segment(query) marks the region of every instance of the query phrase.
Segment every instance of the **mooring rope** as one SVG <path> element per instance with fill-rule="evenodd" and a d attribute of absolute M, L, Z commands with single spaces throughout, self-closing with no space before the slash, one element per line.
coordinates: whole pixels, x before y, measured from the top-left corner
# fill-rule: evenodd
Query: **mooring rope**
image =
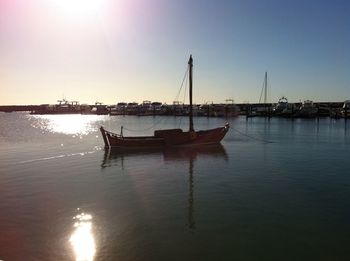
<path fill-rule="evenodd" d="M 123 129 L 127 130 L 131 132 L 141 132 L 149 130 L 153 128 L 159 124 L 165 119 L 165 123 L 168 119 L 168 117 L 166 116 L 164 117 L 160 117 L 160 119 L 154 123 L 149 127 L 143 129 L 139 129 L 135 130 L 136 129 L 130 129 L 123 126 Z"/>
<path fill-rule="evenodd" d="M 266 143 L 273 143 L 275 142 L 264 139 L 258 138 L 255 137 L 242 132 L 232 127 L 231 126 L 232 130 L 233 130 L 237 132 L 242 135 L 254 140 Z"/>

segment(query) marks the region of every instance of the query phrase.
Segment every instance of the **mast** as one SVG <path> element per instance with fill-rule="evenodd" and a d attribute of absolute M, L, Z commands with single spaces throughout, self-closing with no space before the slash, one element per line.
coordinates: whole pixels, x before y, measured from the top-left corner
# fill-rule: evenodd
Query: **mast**
<path fill-rule="evenodd" d="M 189 115 L 189 132 L 194 131 L 193 122 L 193 116 L 192 99 L 192 85 L 193 77 L 192 73 L 193 67 L 193 61 L 192 56 L 191 54 L 188 62 L 189 68 L 189 98 L 190 102 Z"/>
<path fill-rule="evenodd" d="M 266 107 L 267 99 L 267 72 L 265 72 L 264 85 L 264 101 Z"/>
<path fill-rule="evenodd" d="M 267 91 L 268 93 L 267 86 L 267 72 L 265 72 L 263 84 L 260 95 L 259 102 L 260 103 L 262 103 L 266 105 L 267 101 Z"/>

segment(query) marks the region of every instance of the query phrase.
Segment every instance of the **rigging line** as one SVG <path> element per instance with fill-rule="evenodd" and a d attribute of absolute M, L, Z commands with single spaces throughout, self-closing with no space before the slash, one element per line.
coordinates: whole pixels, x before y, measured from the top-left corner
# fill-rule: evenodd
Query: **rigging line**
<path fill-rule="evenodd" d="M 232 129 L 242 135 L 254 140 L 260 141 L 266 143 L 274 143 L 274 142 L 267 140 L 254 137 L 250 135 L 244 133 L 232 127 L 231 127 Z"/>
<path fill-rule="evenodd" d="M 186 98 L 187 94 L 186 96 L 187 92 L 186 94 L 187 90 L 188 82 L 188 77 L 186 77 L 185 88 L 183 98 L 183 104 L 185 104 Z"/>
<path fill-rule="evenodd" d="M 186 93 L 187 95 L 188 78 L 187 76 L 186 79 L 184 92 L 182 104 L 182 111 L 183 111 L 185 107 L 186 95 L 187 97 Z M 179 123 L 179 127 L 180 129 L 182 122 L 182 118 L 184 117 L 181 117 Z"/>
<path fill-rule="evenodd" d="M 183 85 L 185 80 L 188 78 L 187 75 L 189 71 L 189 70 L 188 66 L 185 72 L 185 75 L 184 76 L 179 90 L 175 99 L 176 102 L 179 98 Z"/>
<path fill-rule="evenodd" d="M 153 128 L 162 122 L 164 119 L 167 120 L 167 117 L 160 117 L 160 119 L 149 127 L 148 128 L 140 129 L 134 130 L 136 129 L 131 129 L 124 127 L 123 128 L 123 129 L 133 132 L 141 132 L 149 130 Z"/>
<path fill-rule="evenodd" d="M 183 111 L 185 107 L 186 95 L 188 83 L 188 77 L 186 77 L 185 87 L 183 99 L 182 106 L 182 111 Z M 182 122 L 182 118 L 184 117 L 181 117 L 179 123 L 179 127 L 180 129 Z"/>
<path fill-rule="evenodd" d="M 168 118 L 166 117 L 161 117 L 160 120 L 153 124 L 149 127 L 141 130 L 140 129 L 136 130 L 123 127 L 123 129 L 133 132 L 140 132 L 149 130 L 153 128 L 157 125 L 165 118 Z M 176 97 L 175 100 L 178 100 L 183 86 L 186 79 L 186 85 L 187 83 L 188 77 L 187 77 L 189 70 L 189 66 L 187 66 L 182 82 L 180 88 Z M 181 120 L 182 116 L 180 119 L 180 123 L 181 125 Z"/>
<path fill-rule="evenodd" d="M 187 66 L 186 69 L 180 88 L 175 99 L 175 101 L 179 101 L 179 97 L 181 93 L 182 88 L 183 88 L 185 82 L 185 84 L 184 99 L 182 100 L 184 100 L 182 106 L 184 105 L 186 92 L 187 88 L 188 76 L 189 70 L 189 66 Z M 181 116 L 178 124 L 179 128 L 180 128 L 183 116 L 182 118 Z M 178 106 L 181 106 L 179 103 Z"/>
<path fill-rule="evenodd" d="M 263 82 L 262 87 L 259 100 L 259 103 L 261 103 L 262 96 L 264 91 L 264 80 Z"/>

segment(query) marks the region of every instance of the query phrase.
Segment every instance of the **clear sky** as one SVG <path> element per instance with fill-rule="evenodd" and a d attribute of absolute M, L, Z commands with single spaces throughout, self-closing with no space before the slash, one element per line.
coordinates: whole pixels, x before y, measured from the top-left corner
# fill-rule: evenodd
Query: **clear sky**
<path fill-rule="evenodd" d="M 271 102 L 277 102 L 279 97 L 285 96 L 291 101 L 310 99 L 316 101 L 343 101 L 350 98 L 350 0 L 198 0 L 194 1 L 182 0 L 0 0 L 0 104 L 30 104 L 53 103 L 62 98 L 91 104 L 98 100 L 107 104 L 114 104 L 121 101 L 140 102 L 147 100 L 172 103 L 178 92 L 186 69 L 188 57 L 192 53 L 194 60 L 194 99 L 195 103 L 214 102 L 220 103 L 232 98 L 237 103 L 259 101 L 265 71 L 267 70 Z"/>

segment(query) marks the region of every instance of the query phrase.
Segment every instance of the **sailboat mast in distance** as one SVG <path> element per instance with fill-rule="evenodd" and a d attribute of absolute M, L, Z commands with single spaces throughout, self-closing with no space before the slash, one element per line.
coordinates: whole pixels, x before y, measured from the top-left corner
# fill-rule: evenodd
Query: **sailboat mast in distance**
<path fill-rule="evenodd" d="M 192 99 L 192 90 L 193 72 L 193 59 L 191 54 L 188 62 L 189 68 L 189 100 L 190 104 L 189 111 L 189 130 L 190 132 L 194 131 L 193 122 L 193 116 Z"/>
<path fill-rule="evenodd" d="M 264 85 L 264 102 L 266 105 L 267 101 L 267 72 L 265 72 Z"/>
<path fill-rule="evenodd" d="M 260 95 L 259 102 L 260 103 L 268 104 L 267 103 L 268 96 L 267 81 L 267 72 L 265 72 L 263 84 Z"/>

